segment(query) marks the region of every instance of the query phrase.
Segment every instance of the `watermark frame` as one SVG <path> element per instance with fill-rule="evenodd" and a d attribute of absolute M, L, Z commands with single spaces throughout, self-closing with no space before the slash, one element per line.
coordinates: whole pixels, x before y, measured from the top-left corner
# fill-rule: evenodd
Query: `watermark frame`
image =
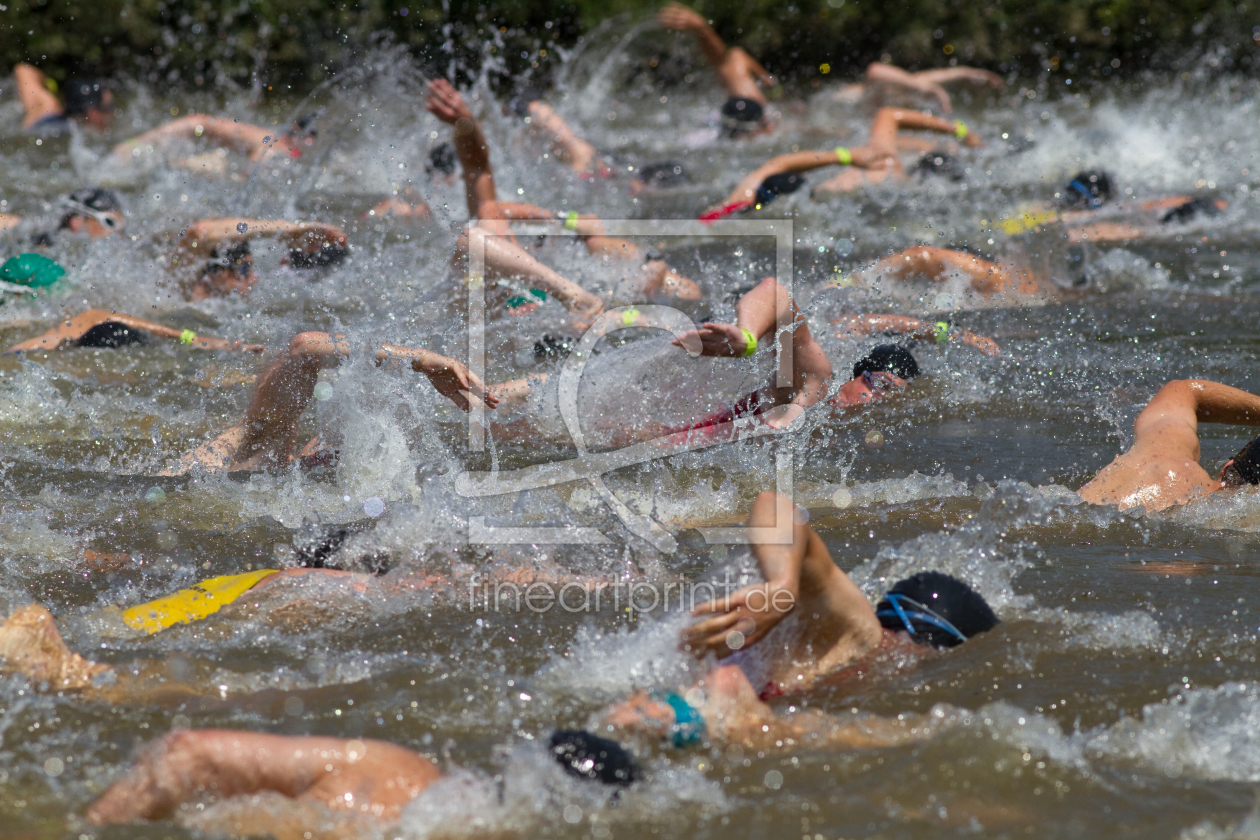
<path fill-rule="evenodd" d="M 465 472 L 456 477 L 455 490 L 464 497 L 488 497 L 586 480 L 630 532 L 668 554 L 676 550 L 677 542 L 656 520 L 631 510 L 605 485 L 602 476 L 615 469 L 730 442 L 779 434 L 768 426 L 740 418 L 713 428 L 701 439 L 685 433 L 636 443 L 610 452 L 588 453 L 577 417 L 577 391 L 583 369 L 596 343 L 605 335 L 620 329 L 654 327 L 678 334 L 698 326 L 673 307 L 645 304 L 606 310 L 586 332 L 562 365 L 559 386 L 561 415 L 579 453 L 576 458 L 508 471 Z M 781 335 L 793 325 L 790 302 L 793 285 L 793 224 L 791 220 L 722 220 L 707 225 L 693 219 L 677 220 L 603 220 L 604 235 L 618 237 L 775 238 L 774 276 L 780 287 L 775 335 Z M 466 281 L 468 292 L 468 369 L 485 381 L 486 313 L 485 288 L 485 238 L 498 235 L 469 224 L 467 231 L 469 247 Z M 609 544 L 613 541 L 598 529 L 573 525 L 554 527 L 487 526 L 483 516 L 469 517 L 469 542 L 476 544 Z M 747 543 L 754 535 L 760 543 L 791 544 L 793 530 L 791 516 L 778 515 L 774 525 L 752 529 L 741 527 L 698 527 L 707 544 Z M 782 445 L 774 450 L 776 491 L 787 499 L 793 497 L 792 447 Z M 485 406 L 475 401 L 468 415 L 469 450 L 485 451 Z M 514 231 L 525 236 L 578 236 L 559 221 L 519 224 Z M 776 386 L 790 386 L 793 380 L 792 343 L 779 341 Z"/>

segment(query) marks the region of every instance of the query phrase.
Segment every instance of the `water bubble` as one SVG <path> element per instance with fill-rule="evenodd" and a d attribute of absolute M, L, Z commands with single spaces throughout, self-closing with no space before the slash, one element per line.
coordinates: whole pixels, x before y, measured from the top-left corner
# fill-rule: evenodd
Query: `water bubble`
<path fill-rule="evenodd" d="M 379 497 L 374 496 L 366 498 L 363 504 L 363 508 L 364 513 L 373 518 L 378 518 L 383 514 L 386 508 L 384 500 Z"/>
<path fill-rule="evenodd" d="M 835 241 L 834 248 L 837 254 L 842 257 L 845 257 L 852 253 L 854 246 L 853 241 L 847 238 L 841 238 Z"/>
<path fill-rule="evenodd" d="M 248 225 L 244 222 L 240 222 L 236 227 L 238 233 L 245 233 L 248 229 Z"/>
<path fill-rule="evenodd" d="M 291 716 L 298 716 L 302 714 L 304 710 L 304 703 L 301 698 L 294 696 L 286 698 L 283 704 L 283 708 L 285 713 Z"/>
<path fill-rule="evenodd" d="M 581 821 L 583 813 L 581 808 L 573 804 L 565 806 L 563 813 L 564 819 L 568 824 L 576 824 Z"/>
<path fill-rule="evenodd" d="M 43 765 L 45 772 L 51 777 L 58 777 L 63 773 L 65 768 L 62 760 L 54 757 L 46 760 Z"/>
<path fill-rule="evenodd" d="M 839 488 L 832 493 L 831 500 L 835 507 L 843 509 L 848 507 L 852 502 L 852 493 L 846 488 Z"/>
<path fill-rule="evenodd" d="M 179 543 L 179 538 L 177 533 L 166 529 L 157 535 L 157 543 L 160 548 L 165 551 L 169 551 L 175 549 Z"/>
<path fill-rule="evenodd" d="M 770 770 L 765 775 L 763 780 L 766 787 L 773 790 L 777 790 L 781 788 L 784 780 L 781 772 L 777 770 Z"/>
<path fill-rule="evenodd" d="M 871 430 L 865 436 L 865 442 L 868 446 L 877 447 L 881 446 L 884 442 L 884 437 L 880 431 Z"/>
<path fill-rule="evenodd" d="M 165 502 L 166 498 L 166 494 L 162 488 L 155 486 L 147 489 L 143 495 L 143 499 L 146 503 L 155 504 L 160 504 Z"/>
<path fill-rule="evenodd" d="M 745 637 L 743 633 L 737 630 L 733 630 L 727 634 L 725 641 L 727 647 L 731 650 L 739 650 L 745 645 Z"/>
<path fill-rule="evenodd" d="M 171 721 L 171 729 L 187 729 L 191 727 L 191 719 L 183 714 L 176 714 Z"/>
<path fill-rule="evenodd" d="M 952 294 L 943 292 L 937 294 L 934 299 L 935 307 L 939 310 L 951 310 L 955 308 L 954 297 Z"/>
<path fill-rule="evenodd" d="M 326 382 L 320 382 L 315 385 L 313 393 L 316 400 L 325 401 L 331 398 L 333 391 L 332 385 Z"/>

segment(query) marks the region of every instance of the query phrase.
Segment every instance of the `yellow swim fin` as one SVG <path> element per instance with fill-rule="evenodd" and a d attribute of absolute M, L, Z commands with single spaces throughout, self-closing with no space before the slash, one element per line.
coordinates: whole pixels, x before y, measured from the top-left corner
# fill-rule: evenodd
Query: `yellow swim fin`
<path fill-rule="evenodd" d="M 246 573 L 214 577 L 168 596 L 121 611 L 125 625 L 152 635 L 175 624 L 191 622 L 205 618 L 238 598 L 268 576 L 275 574 L 277 570 L 261 570 Z"/>

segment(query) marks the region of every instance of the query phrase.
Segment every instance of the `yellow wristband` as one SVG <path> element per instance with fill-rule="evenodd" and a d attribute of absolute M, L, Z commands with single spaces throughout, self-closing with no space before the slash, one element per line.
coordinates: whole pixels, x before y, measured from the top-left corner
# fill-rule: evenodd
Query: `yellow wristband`
<path fill-rule="evenodd" d="M 181 332 L 179 339 L 182 344 L 191 345 L 196 338 L 196 334 L 190 330 L 186 329 Z"/>
<path fill-rule="evenodd" d="M 961 140 L 965 139 L 969 132 L 965 123 L 961 121 L 956 121 L 955 124 L 955 131 L 954 131 L 956 139 Z"/>
<path fill-rule="evenodd" d="M 943 321 L 937 321 L 934 326 L 934 332 L 935 342 L 939 345 L 948 344 L 949 338 L 950 323 Z"/>
<path fill-rule="evenodd" d="M 841 165 L 852 165 L 852 156 L 850 151 L 847 147 L 835 147 L 835 152 Z"/>
<path fill-rule="evenodd" d="M 570 211 L 567 215 L 564 222 L 564 228 L 571 231 L 576 231 L 579 220 L 579 214 L 575 211 Z"/>
<path fill-rule="evenodd" d="M 751 331 L 745 328 L 740 328 L 746 339 L 746 347 L 740 357 L 745 358 L 752 356 L 757 351 L 757 338 Z"/>

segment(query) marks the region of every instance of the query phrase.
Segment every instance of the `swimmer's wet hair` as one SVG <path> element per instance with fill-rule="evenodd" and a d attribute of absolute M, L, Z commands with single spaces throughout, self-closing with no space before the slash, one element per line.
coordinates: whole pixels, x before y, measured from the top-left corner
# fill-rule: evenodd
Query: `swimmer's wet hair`
<path fill-rule="evenodd" d="M 1188 200 L 1179 205 L 1168 210 L 1160 219 L 1160 224 L 1179 223 L 1184 223 L 1201 214 L 1211 217 L 1219 215 L 1221 211 L 1215 200 L 1203 197 L 1196 197 Z"/>
<path fill-rule="evenodd" d="M 1260 435 L 1241 449 L 1233 458 L 1233 463 L 1224 470 L 1224 479 L 1227 484 L 1233 486 L 1240 486 L 1244 484 L 1255 485 L 1260 485 Z"/>
<path fill-rule="evenodd" d="M 445 141 L 434 147 L 429 153 L 425 166 L 425 175 L 431 175 L 436 171 L 448 176 L 455 174 L 458 160 L 456 149 L 450 142 Z"/>
<path fill-rule="evenodd" d="M 1112 198 L 1112 184 L 1110 176 L 1103 170 L 1079 171 L 1061 191 L 1059 200 L 1068 207 L 1083 207 L 1089 209 L 1097 209 Z"/>
<path fill-rule="evenodd" d="M 641 778 L 641 771 L 631 754 L 614 741 L 580 730 L 554 732 L 549 741 L 549 748 L 554 758 L 566 772 L 577 778 L 619 787 L 627 787 Z"/>
<path fill-rule="evenodd" d="M 249 270 L 249 259 L 252 254 L 249 243 L 246 239 L 230 245 L 221 244 L 214 249 L 211 257 L 205 265 L 203 274 L 208 275 L 230 270 L 240 272 Z"/>
<path fill-rule="evenodd" d="M 98 79 L 71 79 L 64 86 L 63 108 L 65 116 L 74 116 L 86 114 L 90 109 L 100 107 L 105 97 L 111 90 L 107 83 Z"/>
<path fill-rule="evenodd" d="M 953 647 L 996 626 L 1000 622 L 983 597 L 960 579 L 938 572 L 931 571 L 919 573 L 894 585 L 875 608 L 882 627 L 896 631 L 907 631 L 907 621 L 914 629 L 910 636 L 916 643 L 934 647 Z M 894 599 L 900 609 L 894 608 Z"/>
<path fill-rule="evenodd" d="M 316 111 L 305 114 L 299 117 L 294 121 L 290 134 L 314 137 L 318 136 L 318 132 L 315 126 L 316 120 L 320 117 L 320 112 Z"/>
<path fill-rule="evenodd" d="M 919 375 L 920 369 L 913 355 L 905 348 L 897 345 L 885 344 L 874 348 L 853 366 L 853 378 L 857 378 L 866 372 L 891 372 L 902 379 L 909 379 Z"/>
<path fill-rule="evenodd" d="M 327 244 L 322 246 L 318 252 L 309 252 L 299 249 L 293 249 L 289 251 L 288 256 L 289 264 L 296 269 L 310 269 L 329 266 L 343 261 L 349 255 L 349 249 L 343 246 Z"/>
<path fill-rule="evenodd" d="M 954 181 L 960 181 L 964 176 L 963 167 L 956 159 L 947 154 L 939 152 L 931 152 L 922 156 L 914 166 L 913 173 L 921 177 L 934 176 L 944 177 Z"/>
<path fill-rule="evenodd" d="M 636 169 L 635 179 L 652 186 L 665 188 L 677 186 L 687 183 L 691 180 L 681 163 L 670 161 L 642 165 Z"/>
<path fill-rule="evenodd" d="M 764 109 L 759 103 L 752 99 L 739 97 L 732 97 L 725 102 L 721 110 L 721 118 L 723 126 L 730 137 L 735 137 L 756 129 L 764 116 Z"/>
<path fill-rule="evenodd" d="M 147 343 L 147 335 L 144 331 L 133 328 L 116 321 L 106 321 L 94 326 L 86 332 L 75 342 L 75 346 L 83 348 L 101 348 L 114 349 L 126 346 L 143 345 Z"/>

